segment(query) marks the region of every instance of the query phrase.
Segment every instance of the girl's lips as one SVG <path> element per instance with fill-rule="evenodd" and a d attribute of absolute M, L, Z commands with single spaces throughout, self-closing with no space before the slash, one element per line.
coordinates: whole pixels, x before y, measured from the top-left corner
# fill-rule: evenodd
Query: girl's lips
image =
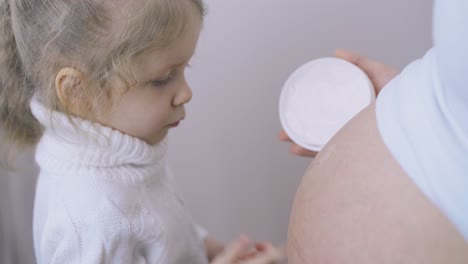
<path fill-rule="evenodd" d="M 179 125 L 181 121 L 177 121 L 177 122 L 170 124 L 169 127 L 175 127 L 179 126 Z"/>
<path fill-rule="evenodd" d="M 185 116 L 184 116 L 181 118 L 176 122 L 172 123 L 167 126 L 171 127 L 175 127 L 180 126 L 178 125 L 182 122 L 181 121 L 185 119 Z"/>

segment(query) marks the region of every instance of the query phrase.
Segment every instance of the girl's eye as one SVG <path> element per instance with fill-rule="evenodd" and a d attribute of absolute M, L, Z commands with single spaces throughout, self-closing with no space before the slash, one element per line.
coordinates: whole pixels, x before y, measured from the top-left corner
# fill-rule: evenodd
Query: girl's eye
<path fill-rule="evenodd" d="M 156 87 L 161 87 L 166 85 L 171 81 L 172 77 L 170 74 L 168 77 L 160 80 L 157 80 L 151 81 L 151 84 Z"/>

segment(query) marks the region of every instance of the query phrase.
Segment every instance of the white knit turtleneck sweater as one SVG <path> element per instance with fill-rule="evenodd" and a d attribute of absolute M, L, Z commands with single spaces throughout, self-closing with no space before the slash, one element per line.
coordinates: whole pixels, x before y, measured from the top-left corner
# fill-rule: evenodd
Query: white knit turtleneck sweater
<path fill-rule="evenodd" d="M 30 103 L 33 114 L 45 128 L 44 134 L 37 147 L 36 160 L 40 168 L 40 173 L 36 193 L 34 220 L 34 238 L 36 254 L 38 263 L 82 263 L 86 264 L 101 263 L 140 263 L 189 264 L 207 263 L 202 238 L 174 188 L 164 157 L 168 146 L 165 141 L 156 146 L 151 146 L 136 138 L 126 135 L 115 130 L 75 118 L 73 126 L 63 114 L 46 110 L 42 104 L 35 99 Z"/>

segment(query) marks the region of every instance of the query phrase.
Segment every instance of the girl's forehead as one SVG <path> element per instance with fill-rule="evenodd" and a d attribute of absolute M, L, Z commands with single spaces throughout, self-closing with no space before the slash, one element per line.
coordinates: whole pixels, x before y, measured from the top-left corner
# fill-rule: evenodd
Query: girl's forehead
<path fill-rule="evenodd" d="M 170 45 L 164 48 L 149 49 L 146 53 L 141 55 L 139 61 L 145 64 L 152 64 L 154 65 L 156 61 L 162 67 L 172 67 L 181 64 L 187 63 L 193 55 L 195 51 L 197 44 L 202 24 L 201 20 L 194 17 L 192 17 L 193 20 L 189 22 L 187 27 L 183 34 Z"/>
<path fill-rule="evenodd" d="M 148 8 L 154 8 L 158 6 L 172 4 L 172 5 L 176 4 L 180 5 L 181 4 L 190 4 L 190 0 L 99 0 L 113 11 L 125 14 L 130 14 L 146 10 Z"/>
<path fill-rule="evenodd" d="M 112 12 L 129 14 L 148 6 L 149 4 L 153 3 L 159 0 L 101 0 L 105 6 L 109 8 Z"/>
<path fill-rule="evenodd" d="M 120 28 L 125 27 L 129 21 L 135 21 L 135 18 L 147 18 L 156 15 L 162 15 L 166 20 L 168 16 L 163 12 L 170 12 L 170 15 L 174 15 L 174 10 L 178 10 L 179 14 L 185 14 L 185 16 L 191 16 L 196 9 L 191 0 L 98 0 L 105 2 L 104 8 L 108 10 L 110 15 L 110 20 L 112 20 L 112 28 Z"/>

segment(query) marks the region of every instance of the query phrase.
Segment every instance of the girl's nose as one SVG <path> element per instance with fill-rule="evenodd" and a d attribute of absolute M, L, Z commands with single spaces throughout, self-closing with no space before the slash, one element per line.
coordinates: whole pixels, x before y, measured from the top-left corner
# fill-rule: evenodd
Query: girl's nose
<path fill-rule="evenodd" d="M 185 82 L 183 86 L 184 87 L 181 87 L 175 96 L 173 100 L 173 104 L 174 106 L 178 106 L 183 105 L 189 102 L 192 98 L 192 93 L 191 89 L 187 83 Z"/>

